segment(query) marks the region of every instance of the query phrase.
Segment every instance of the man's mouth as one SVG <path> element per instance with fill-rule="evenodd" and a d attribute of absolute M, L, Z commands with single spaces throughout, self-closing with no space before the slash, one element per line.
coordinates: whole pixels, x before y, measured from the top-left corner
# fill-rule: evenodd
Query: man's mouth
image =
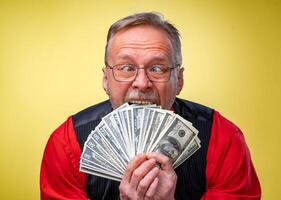
<path fill-rule="evenodd" d="M 147 105 L 156 104 L 160 104 L 159 102 L 159 98 L 158 93 L 151 90 L 145 92 L 141 92 L 137 90 L 131 89 L 133 90 L 129 90 L 126 94 L 124 101 L 130 104 Z"/>
<path fill-rule="evenodd" d="M 135 104 L 144 105 L 148 105 L 155 104 L 153 102 L 145 100 L 131 100 L 127 102 L 130 104 Z"/>

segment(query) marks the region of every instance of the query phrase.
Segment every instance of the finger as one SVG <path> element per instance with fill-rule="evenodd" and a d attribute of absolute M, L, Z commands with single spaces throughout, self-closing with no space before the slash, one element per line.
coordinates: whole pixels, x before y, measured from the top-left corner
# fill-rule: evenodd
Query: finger
<path fill-rule="evenodd" d="M 139 183 L 137 187 L 137 192 L 139 197 L 143 198 L 147 191 L 150 186 L 154 180 L 158 175 L 160 171 L 157 167 L 153 167 L 153 169 L 148 172 L 145 176 Z"/>
<path fill-rule="evenodd" d="M 146 155 L 144 154 L 140 154 L 136 156 L 128 163 L 128 164 L 123 176 L 122 181 L 127 182 L 125 183 L 129 183 L 133 172 L 140 164 L 146 160 Z"/>
<path fill-rule="evenodd" d="M 130 183 L 131 176 L 135 168 L 137 168 L 142 162 L 146 160 L 146 155 L 144 154 L 140 154 L 136 156 L 129 162 L 129 163 L 124 173 L 124 175 L 121 182 L 119 186 L 120 198 L 126 198 L 131 195 L 132 192 L 135 191 L 134 187 L 133 189 Z"/>
<path fill-rule="evenodd" d="M 151 184 L 145 195 L 145 200 L 148 200 L 153 199 L 154 196 L 156 192 L 158 185 L 159 181 L 160 180 L 156 177 Z"/>
<path fill-rule="evenodd" d="M 143 178 L 144 177 L 149 173 L 151 169 L 155 167 L 156 163 L 156 160 L 152 158 L 152 159 L 147 160 L 142 163 L 138 168 L 136 168 L 132 174 L 131 178 L 130 183 L 132 187 L 132 188 L 137 189 L 138 186 L 140 182 Z"/>
<path fill-rule="evenodd" d="M 170 159 L 168 159 L 170 158 L 162 154 L 156 152 L 152 152 L 152 153 L 147 154 L 147 158 L 149 159 L 154 158 L 157 162 L 158 163 L 161 165 L 161 169 L 166 170 L 173 170 L 172 164 Z"/>

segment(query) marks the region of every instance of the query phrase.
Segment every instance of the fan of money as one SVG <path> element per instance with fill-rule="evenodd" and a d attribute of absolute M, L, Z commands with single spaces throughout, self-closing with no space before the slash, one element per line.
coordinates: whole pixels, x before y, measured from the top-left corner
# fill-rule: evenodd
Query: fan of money
<path fill-rule="evenodd" d="M 136 104 L 130 105 L 126 103 L 104 117 L 96 128 L 90 134 L 84 145 L 83 151 L 80 160 L 80 171 L 90 174 L 118 181 L 122 179 L 126 167 L 129 161 L 136 155 L 140 153 L 158 152 L 168 156 L 171 160 L 175 169 L 177 167 L 187 159 L 201 147 L 197 129 L 194 128 L 191 123 L 180 116 L 168 110 L 164 110 L 160 107 L 155 105 L 138 105 Z"/>

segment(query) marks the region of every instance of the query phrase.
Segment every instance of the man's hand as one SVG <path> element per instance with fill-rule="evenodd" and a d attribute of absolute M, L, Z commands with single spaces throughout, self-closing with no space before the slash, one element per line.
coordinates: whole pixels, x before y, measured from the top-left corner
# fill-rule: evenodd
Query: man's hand
<path fill-rule="evenodd" d="M 174 195 L 176 187 L 177 180 L 177 176 L 172 166 L 172 164 L 169 158 L 166 156 L 162 154 L 158 153 L 149 153 L 151 154 L 147 154 L 147 158 L 150 159 L 155 159 L 157 163 L 161 164 L 161 168 L 157 178 L 159 179 L 157 190 L 155 194 L 154 199 L 160 200 L 161 199 L 169 200 L 174 199 Z"/>
<path fill-rule="evenodd" d="M 177 177 L 168 157 L 158 153 L 152 153 L 150 154 L 140 154 L 135 157 L 128 165 L 125 171 L 124 176 L 119 187 L 121 199 L 131 199 L 135 200 L 142 199 L 168 199 L 166 200 L 174 199 L 174 194 L 176 186 Z M 161 169 L 157 168 L 157 163 L 161 165 Z"/>

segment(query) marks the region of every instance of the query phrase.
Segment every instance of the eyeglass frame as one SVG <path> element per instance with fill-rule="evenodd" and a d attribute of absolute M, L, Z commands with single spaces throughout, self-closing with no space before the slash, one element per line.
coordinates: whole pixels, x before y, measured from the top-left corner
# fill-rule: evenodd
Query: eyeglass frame
<path fill-rule="evenodd" d="M 164 83 L 169 81 L 171 76 L 171 71 L 176 68 L 179 67 L 180 70 L 180 64 L 176 64 L 176 66 L 172 67 L 168 67 L 169 69 L 169 76 L 167 80 L 163 81 L 155 81 L 151 80 L 149 76 L 146 71 L 146 67 L 138 67 L 137 65 L 129 64 L 127 65 L 130 65 L 135 66 L 137 70 L 136 74 L 135 74 L 133 79 L 129 81 L 124 81 L 123 79 L 123 81 L 116 79 L 115 75 L 113 71 L 115 67 L 119 65 L 119 64 L 112 66 L 107 63 L 105 64 L 105 68 L 108 68 L 112 70 L 112 74 L 114 78 L 115 81 L 120 82 L 133 82 L 136 78 L 140 69 L 144 69 L 146 75 L 149 80 L 149 81 L 154 82 L 160 83 Z"/>

